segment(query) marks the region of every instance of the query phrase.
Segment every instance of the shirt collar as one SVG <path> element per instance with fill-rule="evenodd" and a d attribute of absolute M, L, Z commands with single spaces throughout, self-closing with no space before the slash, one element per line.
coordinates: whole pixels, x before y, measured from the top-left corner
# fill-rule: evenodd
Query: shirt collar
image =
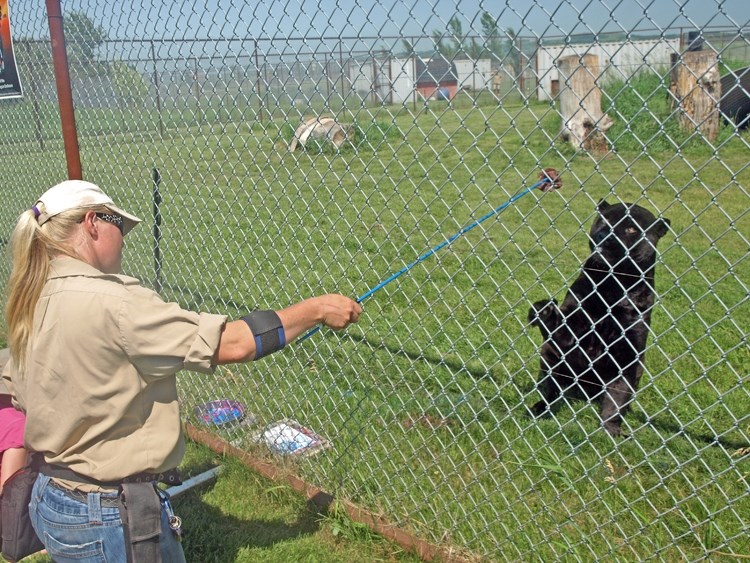
<path fill-rule="evenodd" d="M 89 264 L 79 259 L 68 256 L 60 256 L 51 260 L 48 280 L 75 277 L 97 278 L 116 282 L 122 285 L 130 286 L 135 285 L 140 285 L 139 279 L 122 274 L 108 274 L 101 271 Z"/>
<path fill-rule="evenodd" d="M 79 259 L 67 256 L 60 256 L 52 260 L 50 264 L 50 271 L 48 279 L 52 279 L 75 276 L 102 277 L 107 277 L 107 275 L 89 264 Z"/>

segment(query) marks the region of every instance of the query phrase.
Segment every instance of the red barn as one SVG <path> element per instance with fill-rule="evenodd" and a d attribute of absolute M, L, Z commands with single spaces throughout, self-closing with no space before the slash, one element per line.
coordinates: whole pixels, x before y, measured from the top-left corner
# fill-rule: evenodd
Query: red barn
<path fill-rule="evenodd" d="M 416 91 L 425 99 L 442 99 L 449 100 L 453 98 L 458 90 L 458 80 L 455 66 L 452 62 L 440 57 L 424 61 L 417 57 L 415 61 L 416 81 Z"/>

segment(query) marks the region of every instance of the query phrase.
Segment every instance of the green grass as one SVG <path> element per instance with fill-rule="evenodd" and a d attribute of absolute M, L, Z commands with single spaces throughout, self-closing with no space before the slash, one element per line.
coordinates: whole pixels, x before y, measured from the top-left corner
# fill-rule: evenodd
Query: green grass
<path fill-rule="evenodd" d="M 657 152 L 678 151 L 697 156 L 705 153 L 709 146 L 702 137 L 694 132 L 681 130 L 678 121 L 678 114 L 671 101 L 668 91 L 670 80 L 669 74 L 666 70 L 663 75 L 647 72 L 638 73 L 625 81 L 620 80 L 607 84 L 603 91 L 603 111 L 615 120 L 614 126 L 606 133 L 614 151 L 642 151 Z M 735 131 L 733 125 L 722 121 L 715 144 L 720 145 L 733 138 Z"/>
<path fill-rule="evenodd" d="M 258 364 L 219 369 L 215 376 L 184 373 L 179 378 L 186 418 L 199 403 L 224 396 L 244 401 L 258 423 L 220 430 L 222 437 L 258 455 L 269 455 L 251 439 L 261 425 L 285 417 L 295 418 L 332 440 L 334 448 L 290 465 L 311 483 L 365 506 L 429 540 L 501 559 L 645 559 L 657 553 L 666 560 L 708 558 L 713 550 L 747 555 L 748 457 L 733 454 L 748 445 L 750 400 L 747 388 L 747 288 L 750 283 L 747 152 L 750 134 L 723 132 L 715 147 L 673 128 L 656 87 L 638 84 L 612 95 L 615 151 L 606 156 L 581 154 L 556 140 L 561 118 L 548 104 L 458 102 L 417 108 L 351 110 L 340 119 L 399 133 L 334 154 L 324 151 L 286 152 L 284 140 L 285 120 L 199 124 L 183 119 L 164 142 L 147 127 L 154 115 L 135 114 L 132 134 L 82 138 L 85 177 L 105 184 L 123 206 L 148 219 L 151 215 L 151 167 L 161 169 L 164 220 L 162 244 L 164 295 L 196 310 L 223 311 L 236 319 L 250 308 L 279 306 L 325 290 L 357 296 L 537 180 L 540 166 L 563 170 L 565 186 L 560 192 L 530 194 L 367 300 L 361 323 L 342 334 L 326 330 Z M 636 202 L 671 219 L 673 232 L 660 242 L 656 305 L 642 386 L 626 426 L 631 438 L 616 441 L 600 430 L 595 407 L 575 401 L 552 419 L 535 422 L 524 417 L 525 405 L 534 402 L 540 335 L 525 324 L 529 302 L 551 296 L 561 299 L 588 252 L 586 232 L 593 218 L 595 203 L 602 198 Z M 35 180 L 61 173 L 59 149 L 39 152 L 30 143 L 14 145 L 19 156 L 4 156 L 5 176 L 29 187 L 29 163 L 47 159 L 32 170 Z M 127 271 L 150 283 L 154 278 L 150 229 L 147 224 L 127 237 Z M 18 213 L 34 196 L 0 187 L 8 209 Z M 82 110 L 81 120 L 93 127 L 99 117 Z M 0 238 L 5 238 L 11 221 L 2 222 Z"/>
<path fill-rule="evenodd" d="M 184 520 L 187 533 L 184 546 L 188 561 L 284 562 L 289 561 L 419 561 L 417 557 L 386 541 L 343 516 L 334 507 L 325 513 L 287 486 L 263 478 L 236 459 L 218 456 L 203 446 L 192 443 L 182 469 L 188 474 L 194 474 L 210 466 L 223 465 L 223 470 L 213 485 L 202 486 L 175 499 L 175 510 Z"/>

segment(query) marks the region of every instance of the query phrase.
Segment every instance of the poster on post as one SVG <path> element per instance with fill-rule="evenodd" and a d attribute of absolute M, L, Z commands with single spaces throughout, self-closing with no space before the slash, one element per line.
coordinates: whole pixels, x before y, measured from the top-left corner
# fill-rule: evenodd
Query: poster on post
<path fill-rule="evenodd" d="M 9 0 L 0 0 L 0 99 L 7 98 L 16 98 L 22 96 L 22 92 L 20 80 L 18 73 L 13 50 L 9 8 Z"/>

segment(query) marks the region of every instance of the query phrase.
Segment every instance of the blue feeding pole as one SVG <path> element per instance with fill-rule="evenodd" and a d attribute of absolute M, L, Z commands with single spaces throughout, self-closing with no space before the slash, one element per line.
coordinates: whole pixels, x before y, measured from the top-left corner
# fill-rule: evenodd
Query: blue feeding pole
<path fill-rule="evenodd" d="M 558 173 L 554 169 L 548 168 L 542 173 L 541 180 L 512 197 L 504 203 L 467 226 L 463 227 L 460 231 L 422 255 L 412 262 L 379 283 L 356 299 L 356 303 L 361 303 L 378 291 L 407 272 L 411 269 L 474 228 L 489 218 L 497 214 L 521 198 L 535 189 L 542 188 L 545 192 L 561 187 Z M 300 338 L 297 342 L 302 342 L 320 330 L 322 325 L 318 325 Z"/>

